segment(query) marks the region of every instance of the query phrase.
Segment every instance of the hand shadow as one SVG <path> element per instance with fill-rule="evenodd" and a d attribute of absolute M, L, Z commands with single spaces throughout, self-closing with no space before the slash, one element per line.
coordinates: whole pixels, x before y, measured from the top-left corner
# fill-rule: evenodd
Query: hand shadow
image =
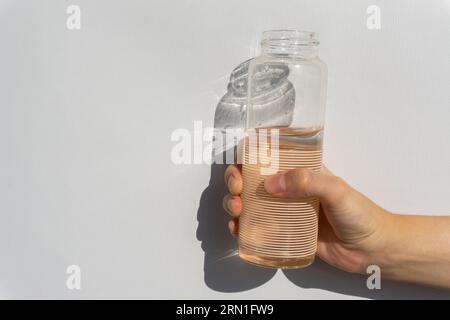
<path fill-rule="evenodd" d="M 450 299 L 450 292 L 445 290 L 392 281 L 381 279 L 381 289 L 368 289 L 366 282 L 369 275 L 354 274 L 342 271 L 327 264 L 318 258 L 316 258 L 315 262 L 310 266 L 304 269 L 299 269 L 283 270 L 283 272 L 290 281 L 302 288 L 312 288 L 330 291 L 346 295 L 355 296 L 373 299 Z"/>
<path fill-rule="evenodd" d="M 197 231 L 197 239 L 203 242 L 201 246 L 204 252 L 204 280 L 207 286 L 214 290 L 224 292 L 236 292 L 243 291 L 255 288 L 270 280 L 277 270 L 258 267 L 245 262 L 237 254 L 237 241 L 230 234 L 228 227 L 229 216 L 222 206 L 223 198 L 228 192 L 223 179 L 224 173 L 227 165 L 223 164 L 213 164 L 211 167 L 211 178 L 208 186 L 203 192 L 201 196 L 197 217 L 199 223 Z"/>

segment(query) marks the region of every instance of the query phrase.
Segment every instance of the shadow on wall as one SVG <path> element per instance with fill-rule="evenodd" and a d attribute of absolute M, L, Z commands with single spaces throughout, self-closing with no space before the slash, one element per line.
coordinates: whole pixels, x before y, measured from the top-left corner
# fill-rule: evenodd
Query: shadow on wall
<path fill-rule="evenodd" d="M 229 216 L 222 207 L 222 199 L 228 192 L 223 180 L 223 174 L 227 165 L 214 164 L 211 168 L 211 177 L 208 187 L 203 191 L 200 201 L 197 218 L 199 223 L 197 231 L 197 237 L 202 243 L 202 248 L 204 252 L 204 281 L 209 288 L 221 292 L 240 292 L 255 288 L 270 280 L 276 274 L 276 269 L 263 268 L 246 263 L 237 254 L 237 241 L 229 234 L 228 225 Z M 315 288 L 352 296 L 374 299 L 450 299 L 450 292 L 442 290 L 409 284 L 383 280 L 381 290 L 369 290 L 366 285 L 367 276 L 363 275 L 347 273 L 330 266 L 316 257 L 314 264 L 304 269 L 282 270 L 286 277 L 294 284 L 302 288 Z"/>
<path fill-rule="evenodd" d="M 223 198 L 228 192 L 224 182 L 224 172 L 227 166 L 226 164 L 211 164 L 211 174 L 208 187 L 202 193 L 197 214 L 198 224 L 197 239 L 202 242 L 202 248 L 204 252 L 204 279 L 207 286 L 214 290 L 224 292 L 236 292 L 248 290 L 258 287 L 272 278 L 277 270 L 263 268 L 248 264 L 239 258 L 237 254 L 237 241 L 229 234 L 228 223 L 230 217 L 222 207 Z M 226 93 L 217 104 L 215 111 L 214 128 L 219 132 L 223 132 L 227 128 L 243 128 L 244 124 L 243 112 L 246 101 L 246 82 L 249 60 L 247 60 L 234 69 L 231 74 Z M 225 147 L 222 153 L 216 156 L 223 158 L 227 151 Z"/>
<path fill-rule="evenodd" d="M 223 198 L 228 192 L 224 182 L 224 172 L 227 166 L 226 164 L 212 164 L 211 169 L 211 174 L 208 187 L 202 193 L 197 214 L 198 225 L 197 234 L 197 239 L 202 242 L 201 246 L 204 252 L 204 281 L 209 288 L 222 292 L 239 292 L 255 288 L 269 281 L 275 274 L 277 270 L 255 266 L 245 262 L 237 255 L 237 241 L 229 234 L 228 223 L 230 217 L 222 207 Z M 282 271 L 292 283 L 302 288 L 315 288 L 347 295 L 375 299 L 450 299 L 450 292 L 448 291 L 383 280 L 381 290 L 369 290 L 365 284 L 368 276 L 348 273 L 332 267 L 317 258 L 313 265 L 305 269 L 287 270 Z M 242 127 L 242 112 L 245 102 L 245 97 L 233 93 L 231 84 L 234 80 L 241 86 L 240 82 L 246 75 L 246 61 L 233 71 L 227 93 L 216 107 L 214 127 L 220 130 L 230 127 Z"/>
<path fill-rule="evenodd" d="M 240 292 L 255 288 L 269 281 L 276 273 L 276 269 L 263 268 L 246 263 L 237 254 L 237 242 L 230 234 L 228 230 L 228 221 L 230 217 L 224 210 L 222 206 L 223 197 L 228 193 L 222 177 L 227 165 L 215 164 L 211 166 L 211 177 L 208 187 L 202 192 L 197 217 L 199 223 L 197 231 L 197 239 L 202 242 L 202 248 L 204 252 L 204 281 L 209 288 L 221 292 Z M 367 276 L 363 275 L 347 273 L 330 266 L 317 258 L 314 264 L 304 269 L 282 270 L 286 277 L 294 284 L 302 288 L 312 288 L 325 290 L 342 294 L 373 299 L 450 299 L 449 291 L 390 281 L 382 280 L 382 290 L 369 290 L 366 285 Z"/>
<path fill-rule="evenodd" d="M 228 192 L 224 183 L 223 178 L 224 172 L 226 168 L 226 164 L 213 164 L 211 167 L 211 178 L 208 186 L 203 192 L 201 196 L 197 217 L 199 223 L 197 231 L 197 239 L 202 242 L 202 248 L 204 252 L 204 280 L 207 286 L 214 290 L 222 292 L 239 292 L 255 288 L 263 284 L 272 278 L 277 270 L 258 267 L 244 262 L 237 254 L 237 245 L 236 240 L 230 234 L 228 228 L 229 214 L 222 208 L 222 202 L 223 198 Z"/>
<path fill-rule="evenodd" d="M 335 268 L 316 258 L 314 264 L 306 268 L 302 269 L 283 270 L 283 272 L 290 281 L 301 288 L 311 288 L 320 289 L 347 295 L 373 299 L 450 299 L 450 293 L 449 291 L 409 284 L 396 282 L 382 279 L 381 284 L 381 289 L 377 289 L 369 290 L 366 285 L 366 281 L 368 276 L 364 275 L 348 273 Z"/>

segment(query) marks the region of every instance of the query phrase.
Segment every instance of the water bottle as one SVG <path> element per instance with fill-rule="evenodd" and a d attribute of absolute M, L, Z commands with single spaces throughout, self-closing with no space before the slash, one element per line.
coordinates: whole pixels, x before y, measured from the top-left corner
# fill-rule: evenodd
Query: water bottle
<path fill-rule="evenodd" d="M 264 188 L 264 181 L 269 175 L 295 168 L 306 168 L 316 171 L 321 170 L 324 117 L 326 97 L 327 67 L 318 57 L 318 35 L 313 32 L 290 30 L 273 30 L 264 32 L 262 37 L 260 55 L 249 62 L 247 83 L 246 134 L 241 146 L 242 158 L 243 191 L 242 196 L 243 209 L 239 222 L 239 254 L 242 259 L 258 265 L 277 268 L 298 268 L 305 267 L 313 263 L 317 248 L 319 200 L 313 197 L 301 199 L 285 199 L 276 197 L 267 193 Z"/>

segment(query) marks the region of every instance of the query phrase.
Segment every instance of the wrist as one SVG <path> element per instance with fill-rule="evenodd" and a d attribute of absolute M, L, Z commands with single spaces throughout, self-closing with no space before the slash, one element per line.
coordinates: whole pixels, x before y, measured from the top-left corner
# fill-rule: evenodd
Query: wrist
<path fill-rule="evenodd" d="M 436 217 L 424 216 L 401 215 L 389 213 L 384 220 L 383 233 L 384 240 L 381 247 L 371 258 L 371 264 L 377 264 L 380 268 L 382 277 L 389 279 L 430 285 L 449 288 L 450 283 L 450 275 L 447 270 L 450 270 L 450 250 L 447 244 L 449 242 L 446 232 L 449 220 Z M 443 227 L 442 231 L 438 227 Z"/>
<path fill-rule="evenodd" d="M 405 225 L 403 216 L 389 212 L 386 212 L 384 215 L 381 228 L 382 232 L 379 243 L 380 245 L 371 257 L 371 263 L 379 266 L 381 270 L 383 277 L 390 278 L 396 278 L 401 268 L 405 261 L 409 260 L 408 255 L 404 241 Z"/>

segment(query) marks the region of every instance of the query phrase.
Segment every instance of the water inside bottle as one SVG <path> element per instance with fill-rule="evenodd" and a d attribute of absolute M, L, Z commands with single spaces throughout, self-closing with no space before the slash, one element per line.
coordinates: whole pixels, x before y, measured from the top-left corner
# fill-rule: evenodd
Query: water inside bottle
<path fill-rule="evenodd" d="M 286 268 L 298 268 L 310 265 L 314 260 L 317 243 L 319 202 L 317 198 L 295 199 L 284 199 L 275 197 L 267 193 L 264 188 L 264 181 L 267 176 L 261 173 L 261 168 L 268 164 L 259 162 L 250 162 L 249 136 L 245 142 L 243 165 L 242 169 L 244 186 L 242 195 L 243 209 L 239 223 L 239 255 L 246 261 L 267 267 Z M 322 164 L 322 144 L 323 132 L 322 128 L 311 128 L 301 129 L 279 128 L 277 132 L 279 137 L 278 172 L 296 168 L 306 168 L 317 171 L 321 170 Z M 269 129 L 266 141 L 270 141 L 271 134 Z M 268 143 L 267 147 L 271 153 L 272 144 Z M 258 148 L 257 153 L 263 152 Z M 257 129 L 258 136 L 261 131 Z"/>

